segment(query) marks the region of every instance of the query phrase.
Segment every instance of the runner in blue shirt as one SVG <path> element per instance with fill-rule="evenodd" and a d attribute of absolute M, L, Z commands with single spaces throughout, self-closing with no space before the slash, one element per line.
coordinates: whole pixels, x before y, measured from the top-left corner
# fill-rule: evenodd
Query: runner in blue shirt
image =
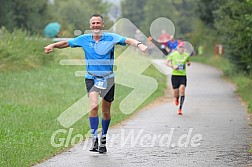
<path fill-rule="evenodd" d="M 178 41 L 174 39 L 174 38 L 172 35 L 170 39 L 167 43 L 166 50 L 168 54 L 169 54 L 175 50 L 176 50 L 176 49 L 178 45 Z"/>
<path fill-rule="evenodd" d="M 93 143 L 90 151 L 95 151 L 101 153 L 107 153 L 106 144 L 106 136 L 110 121 L 111 118 L 110 113 L 111 104 L 114 99 L 114 91 L 115 87 L 114 82 L 113 66 L 114 56 L 114 48 L 116 44 L 123 45 L 129 44 L 136 47 L 144 53 L 147 51 L 147 46 L 136 40 L 131 38 L 127 38 L 114 33 L 106 33 L 101 31 L 104 26 L 104 21 L 102 16 L 98 14 L 95 14 L 90 17 L 90 26 L 92 33 L 79 36 L 71 40 L 57 42 L 49 45 L 44 48 L 45 53 L 49 53 L 53 51 L 53 48 L 79 47 L 83 49 L 85 53 L 86 67 L 87 73 L 85 77 L 86 88 L 89 95 L 90 103 L 90 110 L 89 114 L 90 122 L 90 126 L 92 131 L 93 139 Z M 102 98 L 102 134 L 100 140 L 100 146 L 98 143 L 98 138 L 97 131 L 99 123 L 98 112 L 98 102 L 99 94 Z"/>

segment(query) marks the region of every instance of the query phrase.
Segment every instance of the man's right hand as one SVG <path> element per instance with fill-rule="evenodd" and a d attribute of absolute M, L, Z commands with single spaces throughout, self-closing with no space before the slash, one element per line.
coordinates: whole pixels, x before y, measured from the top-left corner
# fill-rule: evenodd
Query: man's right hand
<path fill-rule="evenodd" d="M 177 70 L 178 69 L 178 65 L 174 65 L 173 67 L 172 65 L 172 69 Z"/>
<path fill-rule="evenodd" d="M 53 51 L 54 46 L 55 45 L 51 44 L 45 47 L 44 48 L 44 52 L 47 54 Z"/>

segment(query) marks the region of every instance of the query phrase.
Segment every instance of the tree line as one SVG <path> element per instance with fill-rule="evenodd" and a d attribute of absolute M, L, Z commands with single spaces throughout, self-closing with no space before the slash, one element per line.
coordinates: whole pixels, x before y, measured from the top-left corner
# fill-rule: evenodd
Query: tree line
<path fill-rule="evenodd" d="M 74 30 L 78 29 L 83 31 L 89 28 L 89 18 L 92 14 L 96 13 L 100 13 L 106 16 L 109 8 L 109 5 L 101 0 L 73 0 L 75 1 L 67 0 L 54 0 L 54 3 L 50 3 L 50 1 L 46 0 L 41 0 L 37 1 L 31 0 L 21 0 L 23 1 L 15 0 L 0 0 L 0 27 L 4 27 L 10 31 L 12 31 L 15 29 L 22 29 L 29 32 L 33 34 L 42 34 L 45 26 L 50 22 L 59 22 L 62 28 L 62 36 L 72 36 Z"/>
<path fill-rule="evenodd" d="M 153 20 L 160 17 L 165 17 L 170 19 L 175 25 L 176 29 L 175 38 L 181 37 L 186 40 L 190 41 L 196 48 L 200 45 L 204 46 L 205 50 L 213 51 L 214 44 L 219 43 L 223 44 L 225 48 L 225 56 L 233 63 L 237 65 L 238 69 L 247 73 L 251 73 L 252 65 L 252 0 L 179 0 L 175 1 L 169 0 L 121 0 L 121 17 L 130 19 L 144 34 L 149 35 L 149 28 Z M 108 14 L 111 4 L 107 3 L 102 0 L 77 0 L 73 1 L 69 0 L 54 0 L 54 3 L 51 3 L 47 0 L 33 1 L 35 0 L 14 0 L 8 1 L 4 0 L 0 0 L 0 27 L 5 27 L 10 31 L 19 28 L 34 34 L 42 34 L 43 30 L 47 23 L 56 21 L 61 24 L 63 37 L 73 37 L 73 31 L 77 29 L 83 31 L 89 29 L 89 17 L 95 13 L 99 13 L 105 16 L 105 29 L 109 28 L 113 25 L 113 21 L 109 20 Z"/>
<path fill-rule="evenodd" d="M 251 75 L 252 67 L 252 42 L 251 44 L 252 38 L 252 0 L 198 0 L 198 6 L 197 10 L 199 14 L 200 19 L 204 22 L 207 28 L 212 29 L 212 34 L 216 35 L 218 41 L 219 41 L 225 45 L 225 56 L 234 64 L 235 64 L 238 70 L 243 71 Z"/>

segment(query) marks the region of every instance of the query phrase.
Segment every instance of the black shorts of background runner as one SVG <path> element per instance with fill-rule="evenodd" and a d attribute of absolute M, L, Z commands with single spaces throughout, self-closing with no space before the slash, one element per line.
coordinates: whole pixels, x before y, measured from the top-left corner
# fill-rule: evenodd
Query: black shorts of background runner
<path fill-rule="evenodd" d="M 114 101 L 114 92 L 115 88 L 114 81 L 114 77 L 110 78 L 108 78 L 107 81 L 107 89 L 100 89 L 95 87 L 94 84 L 94 79 L 89 79 L 85 78 L 86 88 L 88 93 L 89 95 L 89 93 L 94 91 L 99 93 L 102 98 L 108 102 L 110 102 Z"/>
<path fill-rule="evenodd" d="M 178 76 L 172 75 L 171 80 L 172 81 L 172 85 L 173 89 L 177 89 L 181 86 L 179 85 L 185 85 L 186 87 L 187 81 L 187 77 L 185 76 Z"/>

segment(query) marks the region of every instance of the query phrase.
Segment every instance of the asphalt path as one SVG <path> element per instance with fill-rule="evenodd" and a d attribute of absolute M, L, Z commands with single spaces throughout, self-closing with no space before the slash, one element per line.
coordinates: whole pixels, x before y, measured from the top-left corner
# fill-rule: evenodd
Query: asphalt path
<path fill-rule="evenodd" d="M 188 69 L 188 82 L 182 116 L 177 115 L 177 108 L 174 104 L 170 90 L 165 96 L 154 103 L 150 106 L 136 113 L 129 119 L 109 129 L 109 133 L 107 145 L 108 153 L 102 154 L 88 151 L 90 144 L 89 139 L 65 152 L 51 158 L 38 165 L 39 167 L 88 166 L 114 167 L 123 166 L 127 167 L 142 166 L 164 166 L 181 167 L 185 166 L 194 167 L 216 166 L 220 167 L 233 166 L 235 167 L 252 166 L 252 159 L 248 152 L 251 139 L 251 129 L 245 105 L 235 93 L 235 86 L 222 78 L 222 73 L 215 68 L 197 63 L 193 63 Z M 161 69 L 167 70 L 162 60 L 158 60 L 154 63 L 159 64 Z M 170 83 L 170 75 L 168 79 Z"/>

